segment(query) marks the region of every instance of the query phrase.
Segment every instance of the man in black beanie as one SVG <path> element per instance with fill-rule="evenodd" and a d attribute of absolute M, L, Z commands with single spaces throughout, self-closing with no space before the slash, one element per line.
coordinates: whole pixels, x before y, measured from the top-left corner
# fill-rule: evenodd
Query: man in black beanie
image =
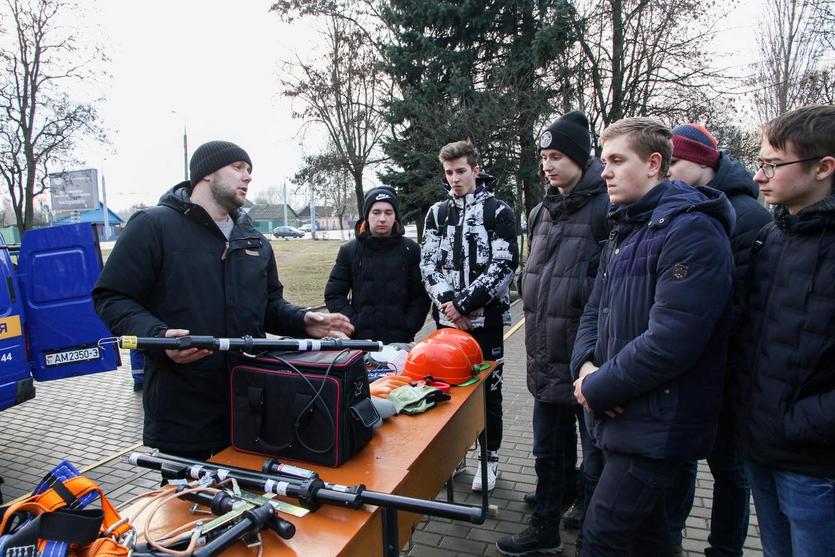
<path fill-rule="evenodd" d="M 420 248 L 415 242 L 404 236 L 404 229 L 399 216 L 399 201 L 394 190 L 387 187 L 376 187 L 365 194 L 363 217 L 355 226 L 355 239 L 341 246 L 325 288 L 324 297 L 329 311 L 341 313 L 349 317 L 355 328 L 353 338 L 378 340 L 387 343 L 409 343 L 423 326 L 430 304 L 421 279 L 420 268 Z"/>
<path fill-rule="evenodd" d="M 596 274 L 601 247 L 608 235 L 607 215 L 608 201 L 605 182 L 601 178 L 602 165 L 599 160 L 590 156 L 591 142 L 587 118 L 582 112 L 573 111 L 556 120 L 539 137 L 540 168 L 548 183 L 544 200 L 532 210 L 528 218 L 529 256 L 522 275 L 520 289 L 525 317 L 527 364 L 527 386 L 534 399 L 533 421 L 535 469 L 537 476 L 536 493 L 525 494 L 525 501 L 535 507 L 528 528 L 519 534 L 500 539 L 496 545 L 502 553 L 510 555 L 557 551 L 562 547 L 559 532 L 561 505 L 570 502 L 577 491 L 575 422 L 582 411 L 573 396 L 573 380 L 570 370 L 571 354 L 578 324 Z M 588 439 L 584 422 L 580 419 L 584 459 L 582 492 L 592 490 L 601 469 L 600 453 Z M 566 527 L 578 528 L 582 520 L 584 500 L 581 496 L 563 519 Z"/>
<path fill-rule="evenodd" d="M 135 212 L 118 239 L 93 292 L 97 312 L 113 334 L 149 337 L 176 337 L 190 334 L 223 337 L 264 337 L 266 332 L 299 337 L 347 336 L 354 330 L 344 315 L 313 312 L 285 301 L 272 247 L 241 209 L 250 184 L 252 165 L 249 155 L 240 147 L 227 141 L 212 141 L 197 148 L 190 162 L 190 180 L 177 184 L 161 197 L 158 206 Z M 192 348 L 184 350 L 146 351 L 143 402 L 145 412 L 143 443 L 165 452 L 203 460 L 230 444 L 229 371 L 235 357 L 229 353 Z"/>

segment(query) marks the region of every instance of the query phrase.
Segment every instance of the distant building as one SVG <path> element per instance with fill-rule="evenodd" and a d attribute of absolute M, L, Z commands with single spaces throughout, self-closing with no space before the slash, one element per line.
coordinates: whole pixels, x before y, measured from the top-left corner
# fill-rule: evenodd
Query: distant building
<path fill-rule="evenodd" d="M 248 214 L 254 222 L 257 229 L 264 234 L 270 234 L 275 227 L 285 225 L 284 218 L 284 204 L 265 204 L 255 204 L 248 210 Z M 288 205 L 286 208 L 287 226 L 297 226 L 300 224 L 296 212 Z"/>
<path fill-rule="evenodd" d="M 328 206 L 315 206 L 315 218 L 320 230 L 338 230 L 340 227 L 339 219 L 336 215 L 335 208 Z M 342 224 L 346 229 L 352 229 L 358 219 L 357 211 L 353 208 L 348 208 L 343 215 Z M 310 206 L 306 205 L 298 211 L 298 217 L 300 224 L 310 223 Z"/>
<path fill-rule="evenodd" d="M 104 226 L 104 208 L 102 203 L 99 203 L 99 208 L 85 211 L 79 211 L 77 219 L 74 219 L 72 214 L 62 213 L 59 218 L 55 218 L 54 224 L 90 223 L 94 224 L 100 241 L 105 241 Z M 124 226 L 125 222 L 119 215 L 108 209 L 107 213 L 108 217 L 108 223 L 110 230 L 110 240 L 115 240 L 118 236 Z"/>

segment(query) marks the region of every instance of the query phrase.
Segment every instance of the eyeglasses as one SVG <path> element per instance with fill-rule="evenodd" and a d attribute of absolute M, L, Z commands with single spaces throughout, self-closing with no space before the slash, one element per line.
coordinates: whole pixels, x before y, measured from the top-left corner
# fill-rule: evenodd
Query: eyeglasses
<path fill-rule="evenodd" d="M 765 177 L 769 179 L 774 177 L 776 169 L 783 166 L 813 161 L 823 158 L 823 155 L 814 157 L 780 163 L 776 163 L 763 162 L 759 160 L 754 160 L 754 167 L 762 171 Z"/>

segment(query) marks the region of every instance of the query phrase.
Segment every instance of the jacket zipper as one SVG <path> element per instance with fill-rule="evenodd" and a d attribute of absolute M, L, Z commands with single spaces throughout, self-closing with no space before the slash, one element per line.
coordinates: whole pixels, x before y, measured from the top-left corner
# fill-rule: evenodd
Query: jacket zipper
<path fill-rule="evenodd" d="M 765 305 L 763 308 L 763 323 L 762 327 L 758 333 L 756 333 L 758 338 L 756 348 L 756 359 L 751 363 L 750 378 L 749 383 L 747 387 L 746 400 L 750 401 L 754 386 L 755 378 L 761 357 L 760 353 L 762 344 L 764 340 L 763 330 L 766 326 L 768 319 L 768 311 L 772 306 L 772 302 L 776 289 L 776 281 L 780 274 L 783 263 L 784 255 L 790 242 L 790 235 L 786 232 L 784 245 L 782 247 L 777 263 L 776 271 L 773 276 L 772 284 L 770 285 Z M 766 236 L 765 241 L 769 240 Z"/>

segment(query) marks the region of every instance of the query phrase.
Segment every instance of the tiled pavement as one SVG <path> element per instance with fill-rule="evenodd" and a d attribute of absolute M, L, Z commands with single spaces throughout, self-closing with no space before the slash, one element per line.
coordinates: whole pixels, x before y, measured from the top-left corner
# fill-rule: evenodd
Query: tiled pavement
<path fill-rule="evenodd" d="M 159 484 L 157 473 L 128 466 L 116 455 L 140 445 L 142 421 L 141 393 L 133 392 L 131 374 L 124 369 L 92 376 L 37 384 L 37 398 L 0 413 L 0 474 L 5 480 L 2 490 L 6 502 L 26 493 L 53 465 L 65 457 L 99 483 L 116 503 Z M 520 328 L 507 338 L 503 393 L 504 397 L 504 438 L 500 458 L 500 476 L 490 501 L 498 511 L 481 526 L 437 518 L 425 519 L 416 530 L 406 551 L 410 556 L 499 555 L 494 544 L 499 537 L 522 530 L 531 511 L 521 500 L 522 494 L 533 489 L 536 481 L 531 454 L 532 440 L 531 419 L 533 402 L 525 386 L 524 328 Z M 694 507 L 688 520 L 683 546 L 687 557 L 701 555 L 707 539 L 713 480 L 704 463 L 700 463 Z M 473 451 L 468 458 L 468 470 L 455 479 L 455 501 L 477 504 L 481 501 L 469 488 L 478 460 Z M 753 507 L 751 524 L 744 555 L 762 556 Z M 574 554 L 575 532 L 562 530 L 566 556 Z M 521 319 L 521 305 L 516 303 L 511 306 L 515 324 Z M 427 325 L 424 334 L 432 330 Z M 445 499 L 445 491 L 438 496 Z"/>

